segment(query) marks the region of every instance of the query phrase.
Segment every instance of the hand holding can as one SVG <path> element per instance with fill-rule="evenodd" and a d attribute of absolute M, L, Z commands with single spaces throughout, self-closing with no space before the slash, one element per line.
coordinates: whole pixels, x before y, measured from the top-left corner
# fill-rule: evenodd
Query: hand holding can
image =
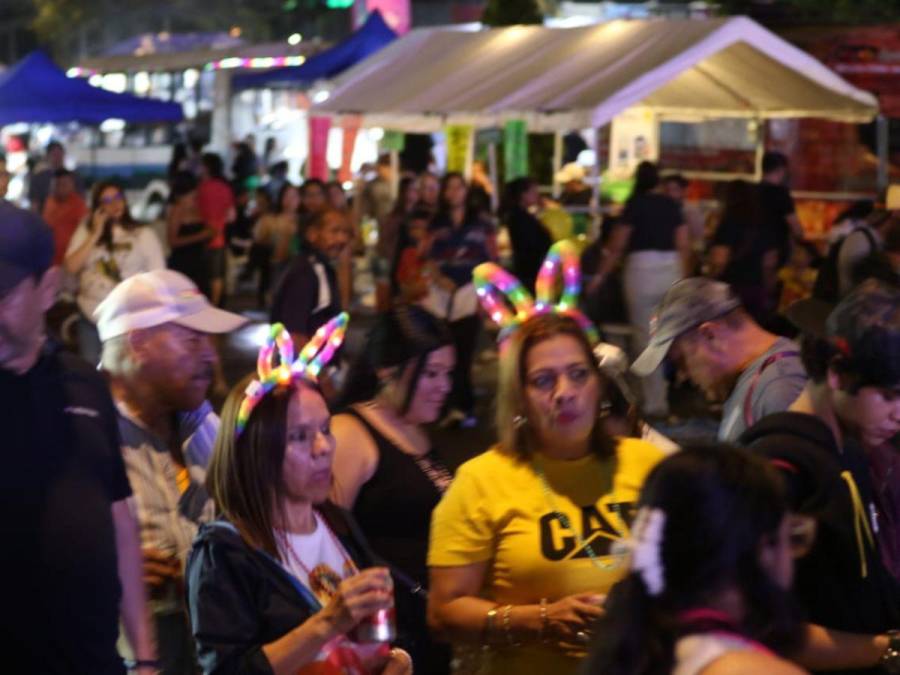
<path fill-rule="evenodd" d="M 389 642 L 395 638 L 393 585 L 390 574 L 386 567 L 364 569 L 357 574 L 342 581 L 328 605 L 322 610 L 334 627 L 337 633 L 345 634 L 353 640 L 359 642 Z"/>

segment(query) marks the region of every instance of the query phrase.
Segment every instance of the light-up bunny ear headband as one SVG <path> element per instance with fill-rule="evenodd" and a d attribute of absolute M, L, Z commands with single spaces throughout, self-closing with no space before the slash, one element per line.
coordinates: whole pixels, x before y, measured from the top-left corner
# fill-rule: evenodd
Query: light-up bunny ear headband
<path fill-rule="evenodd" d="M 591 321 L 577 309 L 581 283 L 580 261 L 577 248 L 571 241 L 562 240 L 555 243 L 548 252 L 542 264 L 536 280 L 536 299 L 525 289 L 517 278 L 495 263 L 484 263 L 473 269 L 473 280 L 479 300 L 493 321 L 501 327 L 499 338 L 501 342 L 522 323 L 533 316 L 549 313 L 556 313 L 569 316 L 577 321 L 593 345 L 599 341 L 597 330 Z M 560 274 L 563 289 L 555 300 Z"/>
<path fill-rule="evenodd" d="M 280 386 L 287 386 L 299 378 L 315 383 L 321 370 L 327 365 L 343 342 L 349 318 L 347 312 L 342 312 L 318 329 L 312 338 L 301 350 L 296 360 L 294 360 L 294 347 L 290 335 L 283 325 L 278 323 L 272 325 L 265 343 L 260 349 L 257 360 L 257 369 L 258 379 L 253 380 L 247 387 L 238 412 L 235 432 L 240 435 L 246 426 L 252 411 L 265 395 Z M 279 355 L 277 367 L 274 361 L 276 347 Z"/>

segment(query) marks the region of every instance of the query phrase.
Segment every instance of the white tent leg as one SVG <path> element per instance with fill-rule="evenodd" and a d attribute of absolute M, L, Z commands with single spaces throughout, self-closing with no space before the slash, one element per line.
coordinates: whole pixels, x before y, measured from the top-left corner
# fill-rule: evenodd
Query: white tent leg
<path fill-rule="evenodd" d="M 500 188 L 498 176 L 497 153 L 497 144 L 493 142 L 488 144 L 488 168 L 489 176 L 493 189 L 491 196 L 491 203 L 492 211 L 496 212 L 499 205 L 499 198 Z"/>
<path fill-rule="evenodd" d="M 756 142 L 754 168 L 754 177 L 757 182 L 761 181 L 762 177 L 762 162 L 765 151 L 765 120 L 756 118 Z"/>
<path fill-rule="evenodd" d="M 599 173 L 600 159 L 601 137 L 601 129 L 597 127 L 593 127 L 592 142 L 594 153 L 594 162 L 591 171 L 591 182 L 592 194 L 590 204 L 590 210 L 591 222 L 597 223 L 600 210 L 600 182 Z"/>
<path fill-rule="evenodd" d="M 224 155 L 228 152 L 231 146 L 232 134 L 232 95 L 231 86 L 232 70 L 215 70 L 214 75 L 214 107 L 210 143 L 211 149 Z"/>
<path fill-rule="evenodd" d="M 877 179 L 877 187 L 879 192 L 887 188 L 889 181 L 889 131 L 888 122 L 886 118 L 883 114 L 879 114 L 876 118 L 876 143 L 878 160 Z"/>
<path fill-rule="evenodd" d="M 557 176 L 562 166 L 563 144 L 563 135 L 560 130 L 556 130 L 554 134 L 554 142 L 552 174 L 552 195 L 555 200 L 559 197 L 561 190 L 561 185 L 557 180 Z"/>
<path fill-rule="evenodd" d="M 391 150 L 390 153 L 391 179 L 391 191 L 392 197 L 396 200 L 398 195 L 399 189 L 400 172 L 399 153 L 397 150 Z"/>

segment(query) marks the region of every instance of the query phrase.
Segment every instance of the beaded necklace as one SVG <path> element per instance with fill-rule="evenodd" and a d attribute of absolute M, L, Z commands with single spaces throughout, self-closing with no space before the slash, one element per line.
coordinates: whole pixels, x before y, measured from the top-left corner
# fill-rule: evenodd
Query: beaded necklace
<path fill-rule="evenodd" d="M 308 583 L 311 583 L 313 579 L 313 572 L 302 560 L 293 547 L 288 539 L 287 533 L 283 531 L 278 531 L 278 538 L 282 548 L 290 559 L 294 563 L 307 575 Z M 343 563 L 342 567 L 350 569 L 355 573 L 357 571 L 356 566 L 323 518 L 314 516 L 315 520 L 323 527 L 343 559 Z"/>
<path fill-rule="evenodd" d="M 599 569 L 605 571 L 615 569 L 621 566 L 625 556 L 614 554 L 608 557 L 616 558 L 611 562 L 604 562 L 595 552 L 592 547 L 578 532 L 572 525 L 569 517 L 558 508 L 551 488 L 542 469 L 536 462 L 531 465 L 540 480 L 544 497 L 552 513 L 560 522 L 574 537 L 580 548 L 586 552 L 593 565 Z M 619 504 L 610 504 L 609 507 L 621 522 L 624 522 Z M 617 534 L 623 536 L 621 532 L 616 528 Z"/>

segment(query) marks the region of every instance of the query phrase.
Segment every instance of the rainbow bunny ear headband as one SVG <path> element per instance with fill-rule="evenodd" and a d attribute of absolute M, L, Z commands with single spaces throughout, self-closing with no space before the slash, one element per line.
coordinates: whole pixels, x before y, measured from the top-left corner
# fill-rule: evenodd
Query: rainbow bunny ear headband
<path fill-rule="evenodd" d="M 258 379 L 253 380 L 246 388 L 244 397 L 239 408 L 236 425 L 236 432 L 238 436 L 243 432 L 253 410 L 263 397 L 277 387 L 286 386 L 299 378 L 315 383 L 321 370 L 327 365 L 343 342 L 349 318 L 347 312 L 342 312 L 321 327 L 301 350 L 296 360 L 294 360 L 294 347 L 290 335 L 283 325 L 278 323 L 272 325 L 265 343 L 260 349 L 257 360 Z M 276 347 L 278 352 L 278 366 L 274 361 Z"/>
<path fill-rule="evenodd" d="M 499 340 L 504 340 L 520 325 L 533 316 L 552 312 L 572 317 L 578 322 L 593 345 L 600 341 L 596 328 L 588 318 L 577 309 L 581 283 L 580 261 L 577 248 L 570 240 L 560 240 L 549 249 L 535 281 L 536 299 L 525 289 L 517 278 L 495 263 L 484 263 L 473 269 L 473 280 L 480 302 L 491 318 L 501 329 Z M 557 298 L 555 296 L 561 275 L 562 289 Z"/>

